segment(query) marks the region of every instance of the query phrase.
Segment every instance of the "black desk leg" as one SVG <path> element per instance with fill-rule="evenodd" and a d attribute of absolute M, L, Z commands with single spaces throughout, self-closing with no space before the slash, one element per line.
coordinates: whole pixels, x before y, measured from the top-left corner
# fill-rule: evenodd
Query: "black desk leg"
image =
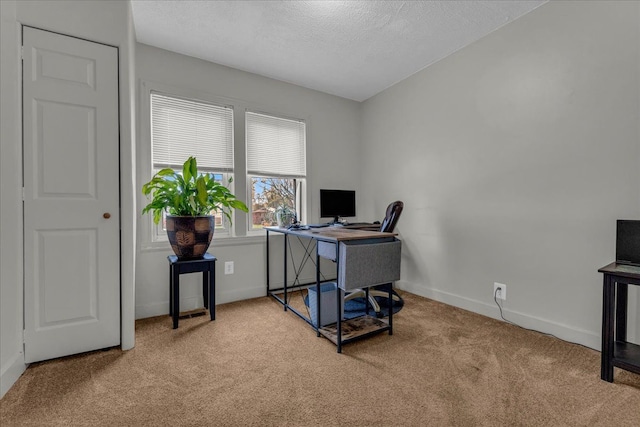
<path fill-rule="evenodd" d="M 286 233 L 284 236 L 284 252 L 283 256 L 284 262 L 283 266 L 284 266 L 283 270 L 284 280 L 283 286 L 284 290 L 284 296 L 283 294 L 284 301 L 283 308 L 286 312 L 288 307 L 287 284 L 288 277 L 287 272 L 287 258 L 288 240 L 288 236 Z"/>
<path fill-rule="evenodd" d="M 337 291 L 337 320 L 338 318 L 337 325 L 337 353 L 342 353 L 342 321 L 341 310 L 344 298 L 344 291 L 338 286 Z"/>
<path fill-rule="evenodd" d="M 602 335 L 601 352 L 601 379 L 609 382 L 613 382 L 614 374 L 614 368 L 612 362 L 614 351 L 614 316 L 615 292 L 615 280 L 609 275 L 605 273 L 603 283 Z"/>
<path fill-rule="evenodd" d="M 616 327 L 615 341 L 624 342 L 626 341 L 627 331 L 627 311 L 628 289 L 628 285 L 625 283 L 616 283 L 616 318 L 615 329 Z"/>
<path fill-rule="evenodd" d="M 316 309 L 316 314 L 317 312 L 316 319 L 317 323 L 314 325 L 316 329 L 317 337 L 321 337 L 320 330 L 322 324 L 321 315 L 321 300 L 322 296 L 321 292 L 320 273 L 320 257 L 316 247 Z"/>
<path fill-rule="evenodd" d="M 215 309 L 216 311 L 215 304 L 215 262 L 211 262 L 210 269 L 208 273 L 208 283 L 209 293 L 208 291 L 209 300 L 208 302 L 210 314 L 210 318 L 212 321 L 215 320 Z"/>
<path fill-rule="evenodd" d="M 178 321 L 180 309 L 179 294 L 179 269 L 174 266 L 172 269 L 172 276 L 171 283 L 172 281 L 171 291 L 172 295 L 171 296 L 173 309 L 172 310 L 173 329 L 178 328 Z"/>
<path fill-rule="evenodd" d="M 391 282 L 389 285 L 389 293 L 388 297 L 389 305 L 389 335 L 393 335 L 393 307 L 394 303 L 393 296 L 393 285 Z"/>
<path fill-rule="evenodd" d="M 266 230 L 266 296 L 269 296 L 270 284 L 270 271 L 269 267 L 270 263 L 269 246 L 269 230 Z"/>

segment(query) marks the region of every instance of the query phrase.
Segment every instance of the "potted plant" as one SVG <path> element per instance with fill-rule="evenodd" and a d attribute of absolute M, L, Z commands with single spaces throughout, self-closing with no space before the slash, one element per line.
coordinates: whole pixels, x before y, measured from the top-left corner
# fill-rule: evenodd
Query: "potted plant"
<path fill-rule="evenodd" d="M 163 169 L 156 173 L 151 180 L 142 186 L 142 193 L 146 196 L 151 195 L 151 202 L 142 210 L 142 214 L 152 212 L 154 221 L 157 225 L 166 211 L 166 225 L 167 233 L 171 246 L 178 258 L 183 259 L 201 258 L 206 252 L 212 239 L 215 226 L 213 211 L 221 212 L 231 221 L 231 209 L 239 209 L 248 213 L 248 207 L 234 196 L 228 188 L 215 180 L 213 174 L 207 173 L 198 174 L 196 157 L 189 157 L 183 165 L 182 175 L 169 168 Z"/>
<path fill-rule="evenodd" d="M 287 205 L 280 205 L 275 209 L 276 219 L 278 227 L 286 227 L 292 224 L 296 221 L 296 211 Z"/>

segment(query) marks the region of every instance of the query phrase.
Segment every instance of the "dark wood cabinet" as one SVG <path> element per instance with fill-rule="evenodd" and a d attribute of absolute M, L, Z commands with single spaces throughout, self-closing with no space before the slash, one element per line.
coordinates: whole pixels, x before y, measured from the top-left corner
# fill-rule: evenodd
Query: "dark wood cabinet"
<path fill-rule="evenodd" d="M 598 270 L 604 274 L 603 289 L 602 332 L 601 365 L 601 379 L 610 382 L 614 381 L 614 367 L 616 367 L 640 374 L 640 345 L 627 342 L 627 313 L 628 285 L 640 286 L 640 267 L 618 264 L 614 262 Z"/>

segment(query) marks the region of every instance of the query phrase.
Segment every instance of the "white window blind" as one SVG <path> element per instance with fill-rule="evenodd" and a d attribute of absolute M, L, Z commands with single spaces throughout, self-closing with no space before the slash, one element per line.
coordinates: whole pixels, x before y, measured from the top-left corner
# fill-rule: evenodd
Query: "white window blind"
<path fill-rule="evenodd" d="M 180 169 L 189 156 L 196 156 L 199 168 L 221 171 L 233 171 L 233 108 L 215 105 L 209 103 L 173 97 L 157 93 L 151 93 L 152 146 L 153 150 L 152 160 L 155 168 L 168 167 Z"/>
<path fill-rule="evenodd" d="M 269 176 L 294 177 L 304 178 L 306 174 L 306 125 L 304 121 L 286 119 L 253 112 L 246 112 L 247 169 L 249 174 Z"/>

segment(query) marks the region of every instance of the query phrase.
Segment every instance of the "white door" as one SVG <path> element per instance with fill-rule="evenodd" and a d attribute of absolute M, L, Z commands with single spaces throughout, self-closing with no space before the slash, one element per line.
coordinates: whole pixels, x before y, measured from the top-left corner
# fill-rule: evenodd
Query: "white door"
<path fill-rule="evenodd" d="M 27 27 L 23 27 L 24 256 L 25 362 L 33 362 L 118 345 L 120 341 L 119 185 L 118 58 L 117 48 Z"/>

